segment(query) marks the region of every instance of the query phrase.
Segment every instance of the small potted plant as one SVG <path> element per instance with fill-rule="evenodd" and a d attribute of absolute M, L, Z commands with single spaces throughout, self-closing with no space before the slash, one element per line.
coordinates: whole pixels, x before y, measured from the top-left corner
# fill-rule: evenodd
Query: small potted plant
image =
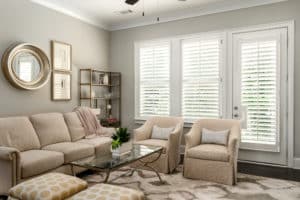
<path fill-rule="evenodd" d="M 112 137 L 112 152 L 113 156 L 121 156 L 125 154 L 129 153 L 132 147 L 131 143 L 129 142 L 130 140 L 130 135 L 127 131 L 127 128 L 118 128 L 117 130 L 116 128 L 116 132 Z"/>

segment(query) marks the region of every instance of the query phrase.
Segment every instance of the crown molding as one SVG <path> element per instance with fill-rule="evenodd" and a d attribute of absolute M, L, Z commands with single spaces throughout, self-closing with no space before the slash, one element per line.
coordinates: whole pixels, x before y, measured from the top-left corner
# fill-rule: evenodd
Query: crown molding
<path fill-rule="evenodd" d="M 186 10 L 165 14 L 160 15 L 160 22 L 156 22 L 156 17 L 144 17 L 136 20 L 132 20 L 127 22 L 114 25 L 111 25 L 109 28 L 110 31 L 114 31 L 144 26 L 163 23 L 190 18 L 202 16 L 206 15 L 219 13 L 236 10 L 271 4 L 287 1 L 289 0 L 254 0 L 248 1 L 240 0 L 236 0 L 234 3 L 232 2 L 216 3 L 218 4 L 211 5 L 204 8 L 197 8 Z"/>
<path fill-rule="evenodd" d="M 70 9 L 65 8 L 55 4 L 56 3 L 50 2 L 47 0 L 29 0 L 32 2 L 48 8 L 64 14 L 68 16 L 72 17 L 84 22 L 102 29 L 109 30 L 109 26 L 108 25 L 101 22 L 98 21 L 100 20 L 94 19 L 94 18 L 84 14 L 77 12 L 73 11 Z"/>
<path fill-rule="evenodd" d="M 68 9 L 60 6 L 48 0 L 29 0 L 32 2 L 48 8 L 62 13 L 69 16 L 76 18 L 84 22 L 98 27 L 110 31 L 114 31 L 132 28 L 150 25 L 168 22 L 184 19 L 202 16 L 206 15 L 219 13 L 241 9 L 270 4 L 287 1 L 289 0 L 252 0 L 247 1 L 243 0 L 227 1 L 206 6 L 207 7 L 196 8 L 174 12 L 166 13 L 160 15 L 160 22 L 156 22 L 156 17 L 150 16 L 142 17 L 138 19 L 128 21 L 116 24 L 106 24 L 92 17 L 85 14 Z"/>

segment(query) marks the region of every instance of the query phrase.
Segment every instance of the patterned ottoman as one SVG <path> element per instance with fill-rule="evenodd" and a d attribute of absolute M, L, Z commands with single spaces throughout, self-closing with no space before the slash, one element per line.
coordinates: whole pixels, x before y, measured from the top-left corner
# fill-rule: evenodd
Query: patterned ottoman
<path fill-rule="evenodd" d="M 135 190 L 111 185 L 103 184 L 99 184 L 92 186 L 94 187 L 87 188 L 88 186 L 87 182 L 78 178 L 71 176 L 59 173 L 50 173 L 32 179 L 19 184 L 10 189 L 9 196 L 8 200 L 62 200 L 66 199 L 71 200 L 133 200 L 144 200 L 144 194 L 141 192 Z"/>

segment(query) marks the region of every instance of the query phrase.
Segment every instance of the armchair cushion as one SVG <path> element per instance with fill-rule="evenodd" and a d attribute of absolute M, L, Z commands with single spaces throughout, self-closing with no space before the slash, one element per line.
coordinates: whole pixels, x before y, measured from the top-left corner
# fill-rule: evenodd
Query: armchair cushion
<path fill-rule="evenodd" d="M 133 143 L 137 144 L 146 145 L 154 146 L 163 147 L 163 153 L 166 153 L 168 145 L 168 141 L 166 140 L 153 139 L 149 139 L 147 140 L 137 141 Z"/>
<path fill-rule="evenodd" d="M 174 129 L 174 127 L 166 128 L 162 128 L 155 125 L 154 124 L 152 131 L 151 139 L 157 139 L 164 140 L 168 140 L 169 136 L 172 132 Z"/>
<path fill-rule="evenodd" d="M 203 128 L 201 136 L 202 136 L 201 141 L 202 144 L 214 144 L 225 145 L 226 147 L 228 140 L 229 130 L 215 131 Z"/>
<path fill-rule="evenodd" d="M 22 178 L 25 178 L 41 174 L 53 169 L 54 169 L 60 166 L 64 163 L 64 157 L 63 153 L 50 151 L 38 150 L 28 150 L 30 151 L 25 151 L 20 153 L 21 161 L 21 168 Z"/>
<path fill-rule="evenodd" d="M 191 148 L 187 150 L 187 157 L 192 158 L 206 160 L 219 161 L 228 162 L 229 160 L 230 155 L 229 155 L 227 147 L 223 146 L 224 145 L 208 144 L 202 144 Z"/>

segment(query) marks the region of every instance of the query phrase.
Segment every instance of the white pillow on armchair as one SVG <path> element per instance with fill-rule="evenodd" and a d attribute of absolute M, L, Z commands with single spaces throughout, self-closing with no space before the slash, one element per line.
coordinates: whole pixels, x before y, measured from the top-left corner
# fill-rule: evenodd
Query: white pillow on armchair
<path fill-rule="evenodd" d="M 151 139 L 155 139 L 168 140 L 169 136 L 172 132 L 174 129 L 174 127 L 164 128 L 159 127 L 155 125 L 154 125 L 152 129 L 152 132 Z"/>

